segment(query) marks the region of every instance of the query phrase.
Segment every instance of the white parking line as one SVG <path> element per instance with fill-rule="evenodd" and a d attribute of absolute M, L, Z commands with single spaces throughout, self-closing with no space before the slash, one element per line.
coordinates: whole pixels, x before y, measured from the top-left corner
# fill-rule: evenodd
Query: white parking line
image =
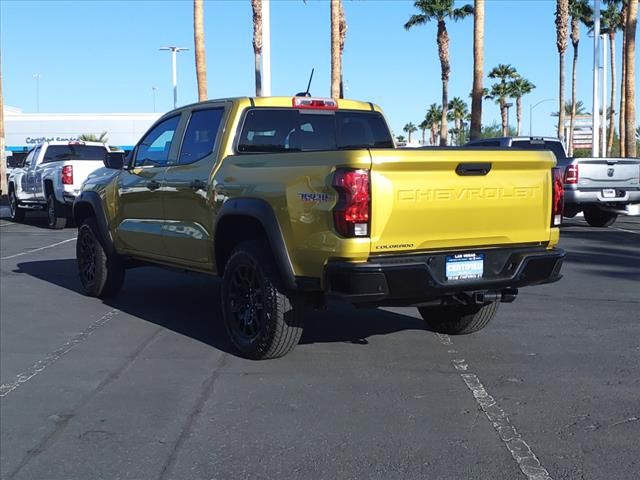
<path fill-rule="evenodd" d="M 552 480 L 548 471 L 542 465 L 527 443 L 523 440 L 508 416 L 486 389 L 475 374 L 467 373 L 470 365 L 463 359 L 453 359 L 452 363 L 456 371 L 466 372 L 459 374 L 472 393 L 476 401 L 516 462 L 521 470 L 528 480 Z M 436 334 L 441 344 L 448 346 L 454 345 L 449 335 Z M 458 353 L 454 350 L 448 350 L 449 353 Z"/>
<path fill-rule="evenodd" d="M 39 361 L 25 371 L 18 374 L 13 382 L 0 385 L 0 398 L 4 397 L 43 371 L 48 367 L 54 363 L 61 357 L 70 351 L 90 335 L 98 328 L 106 323 L 121 312 L 114 308 L 92 324 L 83 331 L 69 340 L 69 341 L 54 351 L 48 354 L 44 359 Z"/>
<path fill-rule="evenodd" d="M 22 256 L 26 255 L 40 251 L 58 246 L 72 241 L 76 241 L 77 237 L 72 238 L 68 239 L 49 245 L 31 250 L 8 256 L 4 257 L 0 257 L 0 260 L 5 260 Z"/>
<path fill-rule="evenodd" d="M 616 227 L 612 228 L 617 231 L 639 235 L 640 235 L 640 232 L 636 231 L 628 230 Z"/>

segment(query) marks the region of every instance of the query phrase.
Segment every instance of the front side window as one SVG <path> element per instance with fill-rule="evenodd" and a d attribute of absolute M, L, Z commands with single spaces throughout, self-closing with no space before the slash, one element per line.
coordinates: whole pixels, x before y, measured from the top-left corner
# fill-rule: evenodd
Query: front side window
<path fill-rule="evenodd" d="M 136 150 L 134 164 L 136 167 L 147 166 L 166 166 L 171 148 L 172 142 L 180 119 L 180 115 L 176 115 L 163 121 L 154 127 L 151 131 L 147 133 L 138 146 Z"/>
<path fill-rule="evenodd" d="M 393 148 L 393 142 L 387 126 L 381 114 L 377 112 L 359 111 L 347 111 L 325 112 L 301 111 L 293 109 L 254 108 L 247 112 L 237 148 L 239 152 L 272 152 L 340 150 L 363 148 Z"/>
<path fill-rule="evenodd" d="M 194 111 L 191 115 L 188 126 L 185 133 L 179 157 L 179 164 L 190 164 L 209 156 L 213 151 L 217 135 L 224 111 L 224 108 L 216 108 L 210 109 Z"/>

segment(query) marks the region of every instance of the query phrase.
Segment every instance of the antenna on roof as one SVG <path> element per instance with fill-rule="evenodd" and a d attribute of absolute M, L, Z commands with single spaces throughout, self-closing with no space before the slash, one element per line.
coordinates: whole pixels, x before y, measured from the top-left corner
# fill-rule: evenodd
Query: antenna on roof
<path fill-rule="evenodd" d="M 307 88 L 305 92 L 300 92 L 295 95 L 298 97 L 309 97 L 311 96 L 310 92 L 310 88 L 314 73 L 315 68 L 312 68 Z"/>

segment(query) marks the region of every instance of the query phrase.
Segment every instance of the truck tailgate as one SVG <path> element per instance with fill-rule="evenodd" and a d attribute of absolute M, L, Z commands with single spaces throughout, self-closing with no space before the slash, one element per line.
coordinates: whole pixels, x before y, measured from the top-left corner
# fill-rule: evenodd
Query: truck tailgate
<path fill-rule="evenodd" d="M 555 164 L 554 155 L 548 152 L 540 151 L 442 150 L 374 150 L 370 151 L 372 156 L 371 179 L 372 210 L 371 254 L 441 249 L 544 243 L 550 241 L 551 197 L 551 169 Z"/>
<path fill-rule="evenodd" d="M 595 158 L 591 159 L 575 159 L 579 166 L 579 187 L 592 188 L 613 188 L 638 187 L 639 183 L 640 167 L 640 161 L 632 159 L 604 158 Z"/>
<path fill-rule="evenodd" d="M 62 165 L 71 165 L 73 169 L 73 190 L 78 191 L 83 183 L 91 173 L 100 168 L 104 167 L 104 162 L 100 160 L 73 160 L 71 161 L 65 161 Z"/>

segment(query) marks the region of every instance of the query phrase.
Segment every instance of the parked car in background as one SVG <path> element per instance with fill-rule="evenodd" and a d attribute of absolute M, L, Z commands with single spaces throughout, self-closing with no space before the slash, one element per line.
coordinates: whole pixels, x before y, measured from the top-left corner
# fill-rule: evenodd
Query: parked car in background
<path fill-rule="evenodd" d="M 582 212 L 588 224 L 595 227 L 606 227 L 612 225 L 620 214 L 627 214 L 627 206 L 640 203 L 640 160 L 629 158 L 569 158 L 560 139 L 549 137 L 501 137 L 481 139 L 468 142 L 465 146 L 476 148 L 481 147 L 493 148 L 504 147 L 531 150 L 548 150 L 554 152 L 559 166 L 563 169 L 564 197 L 564 216 L 571 218 Z"/>
<path fill-rule="evenodd" d="M 71 215 L 71 207 L 80 190 L 80 186 L 93 171 L 104 166 L 104 161 L 109 149 L 105 144 L 96 142 L 67 142 L 53 141 L 40 144 L 32 149 L 26 157 L 22 166 L 12 169 L 8 180 L 10 216 L 13 221 L 22 221 L 28 210 L 46 210 L 49 228 L 63 229 Z"/>

